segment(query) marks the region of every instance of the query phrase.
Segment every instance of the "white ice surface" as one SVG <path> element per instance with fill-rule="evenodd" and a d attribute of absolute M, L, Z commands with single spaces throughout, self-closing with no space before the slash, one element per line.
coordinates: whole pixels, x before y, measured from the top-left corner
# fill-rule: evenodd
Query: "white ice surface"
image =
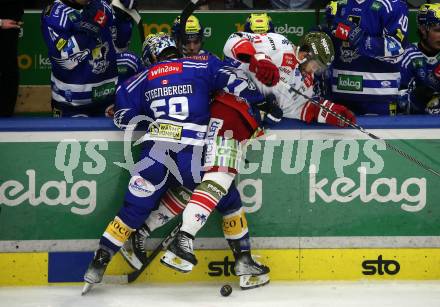
<path fill-rule="evenodd" d="M 243 291 L 234 285 L 232 294 L 228 297 L 223 297 L 218 293 L 221 285 L 216 283 L 208 284 L 179 284 L 175 285 L 163 284 L 140 284 L 126 285 L 104 284 L 95 287 L 85 296 L 80 295 L 82 286 L 12 287 L 6 287 L 0 288 L 0 307 L 33 307 L 37 306 L 46 307 L 99 307 L 103 306 L 114 307 L 120 306 L 129 307 L 143 306 L 148 307 L 170 306 L 175 307 L 195 306 L 212 307 L 216 306 L 241 307 L 247 306 L 254 307 L 258 306 L 271 307 L 281 306 L 298 307 L 318 307 L 327 306 L 344 307 L 348 306 L 361 307 L 440 307 L 440 281 L 424 282 L 274 282 L 264 287 L 251 290 Z"/>

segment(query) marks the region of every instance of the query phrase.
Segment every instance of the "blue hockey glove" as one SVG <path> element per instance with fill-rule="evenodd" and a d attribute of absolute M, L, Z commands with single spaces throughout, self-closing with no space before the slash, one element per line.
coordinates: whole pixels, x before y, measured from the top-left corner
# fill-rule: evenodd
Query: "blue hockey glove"
<path fill-rule="evenodd" d="M 276 96 L 270 95 L 266 97 L 266 100 L 256 105 L 259 110 L 265 112 L 266 114 L 264 118 L 263 123 L 264 127 L 271 127 L 281 122 L 283 116 L 283 112 L 280 107 L 276 104 L 275 97 Z"/>
<path fill-rule="evenodd" d="M 82 14 L 82 21 L 90 23 L 100 27 L 100 28 L 104 28 L 106 25 L 108 18 L 106 14 L 106 12 L 102 2 L 99 0 L 92 0 L 89 4 L 84 7 Z"/>
<path fill-rule="evenodd" d="M 365 33 L 359 26 L 347 20 L 339 18 L 335 18 L 333 22 L 333 34 L 335 37 L 344 41 L 348 41 L 352 47 L 357 47 L 363 40 Z"/>
<path fill-rule="evenodd" d="M 100 0 L 92 0 L 89 4 L 85 6 L 82 12 L 82 20 L 75 24 L 74 27 L 79 31 L 84 32 L 88 34 L 93 37 L 98 37 L 102 28 L 104 28 L 107 22 L 108 18 L 105 12 L 104 6 Z"/>
<path fill-rule="evenodd" d="M 405 90 L 399 90 L 398 97 L 397 96 L 398 108 L 398 113 L 409 114 L 410 112 L 410 99 L 408 89 L 403 89 Z"/>

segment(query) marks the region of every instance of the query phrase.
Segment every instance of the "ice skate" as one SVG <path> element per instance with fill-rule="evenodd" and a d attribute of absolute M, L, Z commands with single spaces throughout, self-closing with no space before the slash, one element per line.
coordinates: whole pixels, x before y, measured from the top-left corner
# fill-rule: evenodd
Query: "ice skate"
<path fill-rule="evenodd" d="M 99 248 L 95 253 L 94 258 L 90 264 L 84 276 L 85 284 L 82 291 L 82 296 L 89 292 L 93 285 L 101 282 L 105 271 L 109 262 L 110 262 L 112 255 L 107 251 L 101 248 Z"/>
<path fill-rule="evenodd" d="M 161 263 L 171 268 L 186 274 L 192 270 L 193 266 L 197 264 L 197 260 L 194 254 L 193 249 L 193 241 L 194 237 L 189 234 L 185 232 L 179 231 L 174 239 L 170 244 L 167 250 L 164 255 L 161 259 Z"/>
<path fill-rule="evenodd" d="M 263 286 L 269 283 L 270 279 L 268 274 L 271 270 L 266 266 L 261 264 L 253 259 L 250 252 L 241 252 L 239 256 L 237 257 L 235 265 L 235 271 L 236 275 L 240 277 L 240 286 L 242 290 L 252 289 L 258 287 Z"/>
<path fill-rule="evenodd" d="M 146 239 L 150 236 L 150 232 L 147 226 L 143 225 L 142 227 L 135 232 L 131 234 L 130 238 L 126 241 L 124 245 L 120 251 L 122 255 L 131 267 L 137 270 L 141 269 L 143 265 L 147 261 L 146 246 Z"/>

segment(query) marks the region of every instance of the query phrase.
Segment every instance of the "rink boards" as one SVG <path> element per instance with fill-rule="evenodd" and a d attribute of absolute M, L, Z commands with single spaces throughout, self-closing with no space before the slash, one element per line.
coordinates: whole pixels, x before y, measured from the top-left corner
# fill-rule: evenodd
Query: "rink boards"
<path fill-rule="evenodd" d="M 300 249 L 278 250 L 254 250 L 254 255 L 259 255 L 258 260 L 271 268 L 270 274 L 271 280 L 282 281 L 353 280 L 436 280 L 440 279 L 440 249 L 416 248 L 412 249 Z M 94 255 L 89 252 L 51 252 L 47 253 L 0 253 L 0 285 L 4 286 L 19 285 L 41 285 L 72 282 L 81 282 L 88 264 Z M 222 250 L 200 250 L 195 253 L 199 262 L 190 274 L 178 273 L 160 264 L 159 257 L 155 259 L 139 278 L 136 282 L 163 282 L 168 283 L 201 281 L 238 282 L 238 278 L 233 270 L 234 262 L 232 253 Z M 127 278 L 123 276 L 131 270 L 118 253 L 109 266 L 106 273 L 106 282 L 113 283 L 125 283 Z"/>
<path fill-rule="evenodd" d="M 250 144 L 246 154 L 247 160 L 237 181 L 247 215 L 254 253 L 262 256 L 261 261 L 270 266 L 272 280 L 440 279 L 440 188 L 438 177 L 375 143 L 355 130 L 327 129 L 322 126 L 306 126 L 293 121 L 285 121 L 280 130 L 270 131 L 265 138 Z M 135 157 L 130 141 L 124 143 L 124 133 L 116 130 L 108 120 L 3 120 L 0 125 L 0 285 L 27 285 L 80 281 L 102 231 L 120 207 L 129 177 L 122 164 L 128 160 L 127 149 Z M 359 118 L 360 124 L 436 170 L 440 170 L 440 125 L 437 117 L 415 117 L 407 118 Z M 192 274 L 182 275 L 161 266 L 156 260 L 139 281 L 177 282 L 182 281 L 237 280 L 232 271 L 233 259 L 222 236 L 220 215 L 214 214 L 195 242 L 199 264 Z M 129 272 L 129 268 L 118 255 L 110 266 L 108 274 L 118 276 L 110 280 L 121 280 L 121 274 Z M 153 246 L 166 232 L 166 228 L 153 236 Z"/>

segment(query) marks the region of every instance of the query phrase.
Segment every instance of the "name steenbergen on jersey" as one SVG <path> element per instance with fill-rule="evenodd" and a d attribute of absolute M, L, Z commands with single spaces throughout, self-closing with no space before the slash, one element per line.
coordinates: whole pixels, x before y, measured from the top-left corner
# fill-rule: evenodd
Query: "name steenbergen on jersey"
<path fill-rule="evenodd" d="M 297 57 L 297 48 L 284 36 L 276 33 L 258 34 L 243 32 L 238 32 L 233 34 L 228 38 L 223 51 L 225 56 L 232 66 L 239 68 L 237 74 L 244 78 L 250 78 L 261 93 L 266 97 L 270 95 L 275 96 L 276 102 L 283 112 L 283 117 L 302 120 L 309 122 L 313 120 L 310 117 L 310 112 L 307 112 L 311 103 L 304 97 L 294 92 L 291 88 L 295 89 L 307 96 L 314 97 L 314 78 L 313 74 L 304 74 L 300 69 L 300 62 Z M 267 86 L 258 80 L 254 74 L 250 72 L 249 64 L 239 61 L 240 54 L 246 53 L 246 45 L 250 42 L 257 53 L 262 53 L 270 57 L 273 63 L 279 68 L 280 76 L 280 81 L 274 86 Z M 317 117 L 318 122 L 326 122 Z M 240 96 L 239 91 L 233 94 Z"/>

